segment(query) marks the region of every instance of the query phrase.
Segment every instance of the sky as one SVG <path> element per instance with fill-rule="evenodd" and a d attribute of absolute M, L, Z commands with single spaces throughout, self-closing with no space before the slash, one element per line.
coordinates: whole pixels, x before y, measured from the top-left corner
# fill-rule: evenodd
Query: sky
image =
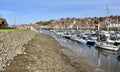
<path fill-rule="evenodd" d="M 103 17 L 107 15 L 106 5 L 107 6 L 108 4 L 108 9 L 109 15 L 120 15 L 120 0 L 0 0 L 1 1 L 0 8 L 0 13 L 1 17 L 5 18 L 7 21 L 9 25 L 18 24 L 34 23 L 40 21 L 44 21 L 54 19 L 58 20 L 58 19 L 62 18 L 66 18 L 68 17 L 73 18 L 73 17 L 77 18 L 94 17 Z"/>

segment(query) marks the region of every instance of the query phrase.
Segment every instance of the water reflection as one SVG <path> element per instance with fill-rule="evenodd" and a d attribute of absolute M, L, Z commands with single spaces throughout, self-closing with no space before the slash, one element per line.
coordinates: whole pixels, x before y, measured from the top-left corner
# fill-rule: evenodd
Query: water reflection
<path fill-rule="evenodd" d="M 98 65 L 99 67 L 101 63 L 100 62 L 100 51 L 98 51 Z"/>
<path fill-rule="evenodd" d="M 120 61 L 120 55 L 117 57 L 118 61 Z"/>
<path fill-rule="evenodd" d="M 117 53 L 117 51 L 111 51 L 98 48 L 97 47 L 98 51 L 98 66 L 102 66 L 101 63 L 101 55 L 105 56 L 107 59 L 107 64 L 106 62 L 107 66 L 106 64 L 107 68 L 106 70 L 108 71 L 106 72 L 112 72 L 111 68 L 112 70 L 111 65 L 112 65 L 111 62 L 111 54 L 114 55 L 118 54 Z M 114 72 L 117 72 L 115 68 Z M 119 59 L 120 56 L 116 57 Z M 118 62 L 116 65 L 117 67 Z"/>

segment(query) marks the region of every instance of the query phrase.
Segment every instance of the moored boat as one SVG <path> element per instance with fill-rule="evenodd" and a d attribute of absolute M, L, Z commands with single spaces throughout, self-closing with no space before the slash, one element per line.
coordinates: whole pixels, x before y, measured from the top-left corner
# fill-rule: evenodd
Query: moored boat
<path fill-rule="evenodd" d="M 81 38 L 82 39 L 78 39 L 77 42 L 79 43 L 86 44 L 88 42 L 86 40 Z"/>
<path fill-rule="evenodd" d="M 98 42 L 100 43 L 96 43 L 96 47 L 103 49 L 115 51 L 118 51 L 119 49 L 119 47 L 112 44 L 107 43 L 103 42 Z"/>
<path fill-rule="evenodd" d="M 96 41 L 91 40 L 87 40 L 87 44 L 90 45 L 94 46 L 95 42 Z"/>
<path fill-rule="evenodd" d="M 90 45 L 94 46 L 95 42 L 96 41 L 92 39 L 91 36 L 87 36 L 86 38 L 88 46 L 89 45 Z"/>

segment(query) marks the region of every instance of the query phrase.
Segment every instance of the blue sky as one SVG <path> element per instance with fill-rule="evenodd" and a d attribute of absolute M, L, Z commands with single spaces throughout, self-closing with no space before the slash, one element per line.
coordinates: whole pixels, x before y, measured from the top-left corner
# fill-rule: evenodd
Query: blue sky
<path fill-rule="evenodd" d="M 91 17 L 95 17 L 106 16 L 106 5 L 108 5 L 109 9 L 109 14 L 112 15 L 120 15 L 120 0 L 1 0 L 0 9 L 0 13 L 3 18 L 7 19 L 7 20 L 9 24 L 9 25 L 18 24 L 33 23 L 39 21 L 43 21 L 53 19 L 57 19 L 69 17 L 71 18 L 74 17 L 78 18 Z"/>

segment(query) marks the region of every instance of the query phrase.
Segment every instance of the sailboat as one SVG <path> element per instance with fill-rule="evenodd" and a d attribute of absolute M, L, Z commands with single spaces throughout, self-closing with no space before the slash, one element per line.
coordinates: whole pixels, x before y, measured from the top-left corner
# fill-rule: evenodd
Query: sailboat
<path fill-rule="evenodd" d="M 107 42 L 100 42 L 100 25 L 98 22 L 98 33 L 99 31 L 98 36 L 98 40 L 99 40 L 96 44 L 96 47 L 99 48 L 108 50 L 117 51 L 119 50 L 119 47 L 114 45 Z M 107 25 L 108 23 L 108 15 L 107 17 Z M 108 11 L 108 6 L 107 8 L 107 13 Z M 108 41 L 110 41 L 109 38 Z M 109 26 L 108 29 L 109 30 Z M 110 31 L 108 31 L 108 32 L 109 32 Z"/>

